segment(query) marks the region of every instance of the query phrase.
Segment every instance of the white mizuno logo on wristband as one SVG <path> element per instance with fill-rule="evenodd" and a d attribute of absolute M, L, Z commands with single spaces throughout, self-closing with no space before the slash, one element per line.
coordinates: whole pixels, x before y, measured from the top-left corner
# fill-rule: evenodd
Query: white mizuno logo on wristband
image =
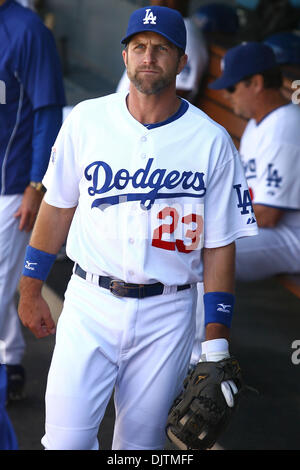
<path fill-rule="evenodd" d="M 30 262 L 27 260 L 26 259 L 26 263 L 24 267 L 25 268 L 30 270 L 34 270 L 36 269 L 32 266 L 39 264 L 35 262 Z"/>
<path fill-rule="evenodd" d="M 217 308 L 218 306 L 217 311 L 220 311 L 224 313 L 230 313 L 230 310 L 229 311 L 228 308 L 230 309 L 231 308 L 231 305 L 229 304 L 227 305 L 223 304 L 219 304 L 218 303 Z"/>

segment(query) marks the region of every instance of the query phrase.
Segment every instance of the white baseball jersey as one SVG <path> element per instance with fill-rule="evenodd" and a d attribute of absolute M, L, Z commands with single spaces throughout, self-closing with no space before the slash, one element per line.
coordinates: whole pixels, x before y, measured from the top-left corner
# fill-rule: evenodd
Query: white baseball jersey
<path fill-rule="evenodd" d="M 64 123 L 54 146 L 44 181 L 47 190 L 45 201 L 51 205 L 64 208 L 77 207 L 67 241 L 67 255 L 89 273 L 111 276 L 132 283 L 145 283 L 160 282 L 168 286 L 202 281 L 201 247 L 213 248 L 227 245 L 239 237 L 256 234 L 257 230 L 248 189 L 239 155 L 226 131 L 200 110 L 183 99 L 178 112 L 164 123 L 145 126 L 133 118 L 126 107 L 126 94 L 117 93 L 112 95 L 83 102 L 75 107 Z"/>
<path fill-rule="evenodd" d="M 249 187 L 252 194 L 253 202 L 283 209 L 287 209 L 284 214 L 281 223 L 290 226 L 300 227 L 300 137 L 299 129 L 300 119 L 300 106 L 290 103 L 278 108 L 269 114 L 257 125 L 255 120 L 251 119 L 248 123 L 241 140 L 240 151 Z"/>
<path fill-rule="evenodd" d="M 189 99 L 192 100 L 197 93 L 200 81 L 208 64 L 208 54 L 205 42 L 200 30 L 196 26 L 190 18 L 184 18 L 184 22 L 187 30 L 187 41 L 186 52 L 188 59 L 186 66 L 178 76 L 177 74 L 176 83 L 176 88 L 179 90 L 190 91 Z M 117 92 L 123 92 L 128 91 L 130 82 L 128 78 L 126 68 L 117 87 Z"/>

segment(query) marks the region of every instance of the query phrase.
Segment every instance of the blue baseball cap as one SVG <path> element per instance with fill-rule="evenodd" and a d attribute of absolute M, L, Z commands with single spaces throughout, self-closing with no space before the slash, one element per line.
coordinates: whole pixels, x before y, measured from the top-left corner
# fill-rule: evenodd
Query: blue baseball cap
<path fill-rule="evenodd" d="M 300 64 L 300 36 L 292 31 L 284 32 L 277 33 L 267 37 L 263 42 L 273 49 L 276 59 L 279 64 Z"/>
<path fill-rule="evenodd" d="M 221 61 L 222 76 L 207 86 L 212 89 L 224 89 L 234 85 L 241 81 L 247 77 L 260 73 L 277 66 L 276 57 L 271 47 L 265 44 L 257 42 L 246 42 L 228 50 Z"/>
<path fill-rule="evenodd" d="M 223 4 L 213 3 L 204 5 L 197 9 L 193 16 L 194 23 L 200 28 L 200 30 L 206 33 L 218 32 L 231 33 L 233 34 L 236 33 L 239 27 L 239 21 L 237 13 L 235 8 L 229 5 Z"/>
<path fill-rule="evenodd" d="M 176 10 L 167 7 L 157 6 L 147 6 L 134 11 L 130 17 L 127 30 L 126 35 L 121 42 L 123 44 L 127 44 L 133 35 L 143 32 L 148 31 L 154 32 L 163 36 L 178 47 L 185 51 L 186 47 L 186 29 L 182 15 Z"/>

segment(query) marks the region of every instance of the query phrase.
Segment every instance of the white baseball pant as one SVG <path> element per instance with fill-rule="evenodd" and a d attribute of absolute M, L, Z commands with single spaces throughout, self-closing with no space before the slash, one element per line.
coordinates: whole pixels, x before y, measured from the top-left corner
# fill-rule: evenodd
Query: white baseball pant
<path fill-rule="evenodd" d="M 116 417 L 112 447 L 115 450 L 131 450 L 163 449 L 166 440 L 165 427 L 168 412 L 176 395 L 180 392 L 188 367 L 195 331 L 195 313 L 197 290 L 195 285 L 186 290 L 142 299 L 117 298 L 108 291 L 73 274 L 66 292 L 64 307 L 58 322 L 55 346 L 48 377 L 46 396 L 46 432 L 42 440 L 44 447 L 50 450 L 95 450 L 99 448 L 97 439 L 98 429 L 113 391 L 116 411 Z"/>
<path fill-rule="evenodd" d="M 300 228 L 295 228 L 284 226 L 279 224 L 276 228 L 259 228 L 259 235 L 252 237 L 247 237 L 236 240 L 236 279 L 243 282 L 261 280 L 282 273 L 300 273 Z"/>
<path fill-rule="evenodd" d="M 257 236 L 241 238 L 235 241 L 236 247 L 236 278 L 238 281 L 247 282 L 262 280 L 281 273 L 300 274 L 300 228 L 294 228 L 279 225 L 276 229 L 260 228 Z M 204 325 L 203 284 L 198 283 L 198 298 L 196 312 L 196 334 L 191 359 L 191 364 L 195 364 L 199 361 L 201 354 L 201 343 L 204 339 L 205 332 Z"/>
<path fill-rule="evenodd" d="M 19 230 L 19 219 L 14 218 L 14 214 L 20 206 L 23 195 L 2 195 L 0 198 L 0 248 L 1 252 L 0 261 L 0 339 L 2 348 L 2 361 L 8 364 L 20 364 L 24 353 L 25 345 L 15 303 L 15 294 L 21 274 L 24 261 L 25 250 L 29 241 L 30 233 Z"/>

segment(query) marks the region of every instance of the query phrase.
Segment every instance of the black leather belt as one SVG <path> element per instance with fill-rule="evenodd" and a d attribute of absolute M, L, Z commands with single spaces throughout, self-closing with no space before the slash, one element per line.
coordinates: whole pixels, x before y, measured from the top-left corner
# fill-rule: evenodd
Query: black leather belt
<path fill-rule="evenodd" d="M 109 277 L 103 276 L 96 276 L 98 285 L 109 290 L 114 296 L 120 297 L 143 298 L 162 294 L 165 286 L 161 283 L 147 284 L 133 284 L 118 280 Z M 88 275 L 88 273 L 81 268 L 77 263 L 75 266 L 74 273 L 86 280 Z M 190 283 L 185 285 L 177 286 L 177 291 L 181 291 L 191 287 Z"/>

